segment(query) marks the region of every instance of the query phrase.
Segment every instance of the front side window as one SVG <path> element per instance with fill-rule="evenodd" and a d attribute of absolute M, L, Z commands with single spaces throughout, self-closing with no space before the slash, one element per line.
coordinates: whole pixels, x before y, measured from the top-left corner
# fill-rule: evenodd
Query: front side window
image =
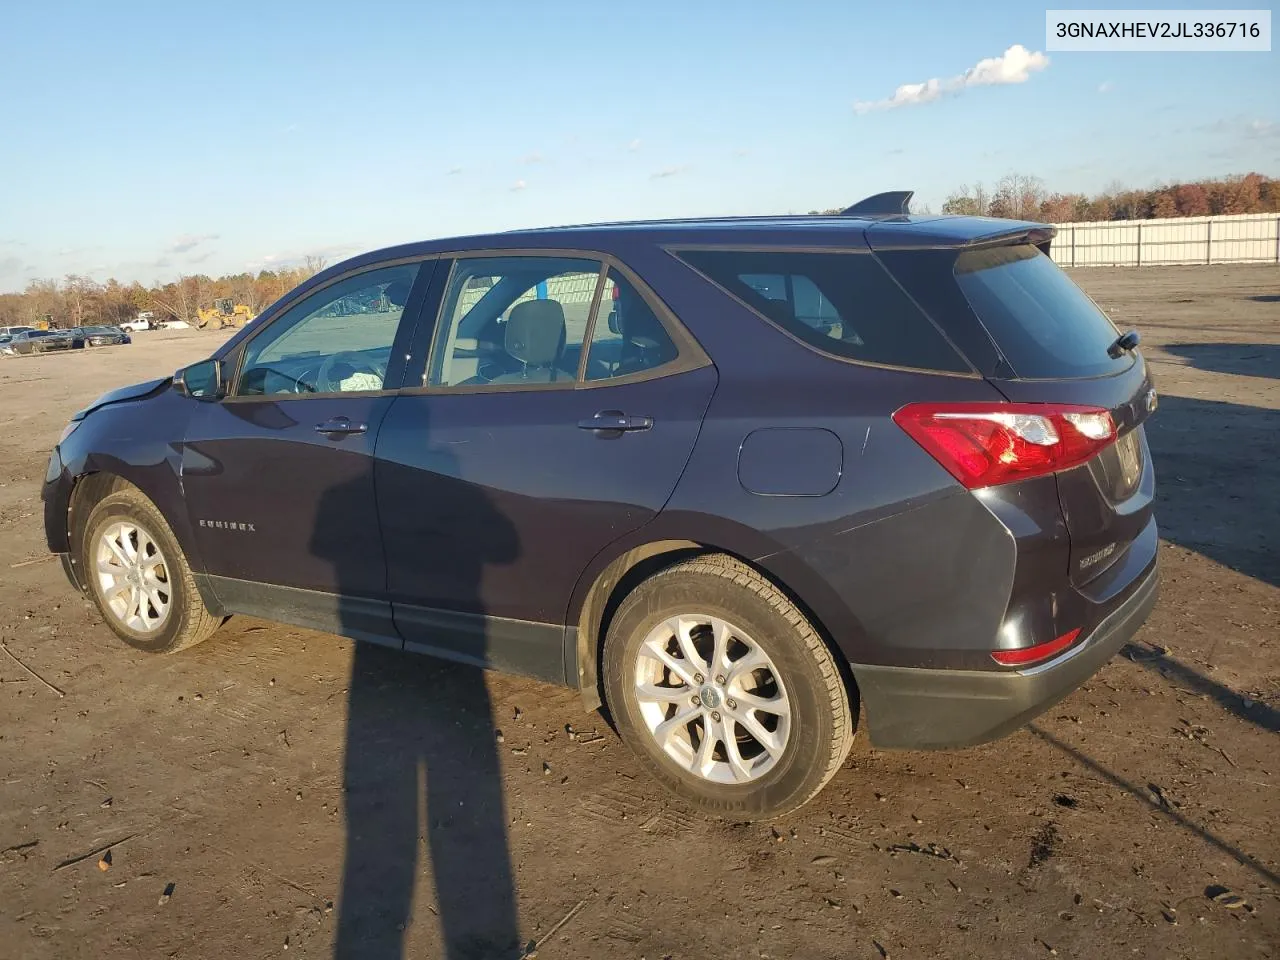
<path fill-rule="evenodd" d="M 456 261 L 442 310 L 442 323 L 428 370 L 427 383 L 437 386 L 520 385 L 561 382 L 571 386 L 575 382 L 586 333 L 598 292 L 602 270 L 601 262 L 588 259 L 543 257 L 484 257 Z"/>
<path fill-rule="evenodd" d="M 409 264 L 379 269 L 349 277 L 312 294 L 276 318 L 247 344 L 235 393 L 242 396 L 382 391 L 396 333 L 420 264 Z"/>
<path fill-rule="evenodd" d="M 870 363 L 948 372 L 970 372 L 970 367 L 872 256 L 868 253 L 722 250 L 681 250 L 679 257 L 760 314 L 794 336 L 829 354 Z"/>

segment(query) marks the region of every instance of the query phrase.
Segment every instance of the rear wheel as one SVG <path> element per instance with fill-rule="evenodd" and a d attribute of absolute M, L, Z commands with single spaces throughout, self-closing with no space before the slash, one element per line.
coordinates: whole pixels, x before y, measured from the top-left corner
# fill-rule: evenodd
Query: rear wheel
<path fill-rule="evenodd" d="M 110 494 L 94 505 L 89 513 L 80 545 L 80 561 L 83 578 L 107 625 L 130 646 L 149 652 L 176 652 L 206 639 L 221 622 L 205 608 L 185 559 L 166 521 L 151 501 L 135 489 L 124 489 Z"/>
<path fill-rule="evenodd" d="M 657 778 L 707 812 L 746 819 L 776 817 L 796 809 L 814 796 L 838 769 L 852 743 L 854 708 L 832 655 L 809 622 L 785 595 L 745 564 L 717 554 L 680 563 L 646 580 L 620 605 L 610 627 L 604 651 L 606 697 L 622 737 Z"/>

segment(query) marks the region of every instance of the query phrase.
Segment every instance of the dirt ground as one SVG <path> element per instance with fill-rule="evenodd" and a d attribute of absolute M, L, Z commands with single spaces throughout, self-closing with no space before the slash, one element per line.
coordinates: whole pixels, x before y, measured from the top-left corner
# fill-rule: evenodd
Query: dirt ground
<path fill-rule="evenodd" d="M 515 957 L 532 940 L 541 958 L 1274 957 L 1280 954 L 1280 269 L 1243 266 L 1080 270 L 1074 276 L 1122 325 L 1140 329 L 1162 400 L 1149 432 L 1158 473 L 1164 571 L 1162 600 L 1137 641 L 1082 689 L 1023 730 L 994 745 L 948 753 L 886 753 L 859 741 L 845 767 L 815 802 L 779 824 L 739 825 L 698 818 L 654 786 L 599 716 L 583 713 L 573 692 L 373 648 L 354 658 L 352 641 L 236 617 L 206 644 L 174 657 L 150 657 L 124 648 L 45 557 L 38 490 L 49 450 L 71 411 L 109 387 L 164 373 L 207 354 L 218 339 L 195 331 L 138 334 L 133 346 L 0 361 L 0 640 L 58 693 L 0 651 L 0 958 L 333 956 L 340 932 L 353 955 L 404 957 Z M 344 851 L 358 846 L 386 869 L 352 876 L 343 895 Z"/>

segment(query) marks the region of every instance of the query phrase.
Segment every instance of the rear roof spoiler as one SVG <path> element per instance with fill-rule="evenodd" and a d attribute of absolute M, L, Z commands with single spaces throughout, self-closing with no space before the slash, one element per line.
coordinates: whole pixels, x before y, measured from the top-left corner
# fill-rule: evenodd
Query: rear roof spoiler
<path fill-rule="evenodd" d="M 909 214 L 909 202 L 915 191 L 887 191 L 868 197 L 841 211 L 840 216 L 861 217 L 902 216 Z"/>

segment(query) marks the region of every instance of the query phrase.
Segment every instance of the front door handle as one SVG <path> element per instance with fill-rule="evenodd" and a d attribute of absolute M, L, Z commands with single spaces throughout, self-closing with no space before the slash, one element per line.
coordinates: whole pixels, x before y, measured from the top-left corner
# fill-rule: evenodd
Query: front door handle
<path fill-rule="evenodd" d="M 616 410 L 604 410 L 591 417 L 578 422 L 578 428 L 595 431 L 599 436 L 617 436 L 625 432 L 647 431 L 653 427 L 653 418 L 645 416 L 630 416 Z"/>
<path fill-rule="evenodd" d="M 334 439 L 349 435 L 359 435 L 367 432 L 367 424 L 355 422 L 344 416 L 338 416 L 325 421 L 315 426 L 316 432 Z"/>

